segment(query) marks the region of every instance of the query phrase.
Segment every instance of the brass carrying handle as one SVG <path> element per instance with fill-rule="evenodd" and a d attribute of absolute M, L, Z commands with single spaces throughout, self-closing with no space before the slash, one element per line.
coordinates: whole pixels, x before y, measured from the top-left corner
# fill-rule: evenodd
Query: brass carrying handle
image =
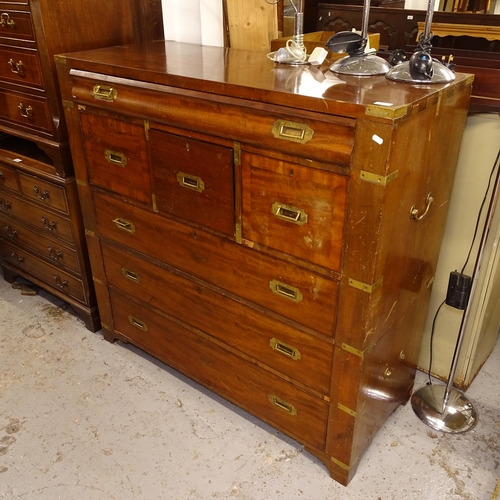
<path fill-rule="evenodd" d="M 303 300 L 303 296 L 299 289 L 295 287 L 279 281 L 277 280 L 272 280 L 269 282 L 269 286 L 273 293 L 293 301 L 297 303 Z"/>
<path fill-rule="evenodd" d="M 15 63 L 13 59 L 10 59 L 8 63 L 11 69 L 11 72 L 17 74 L 18 74 L 22 73 L 24 69 L 24 65 L 22 61 L 21 60 L 17 63 Z"/>
<path fill-rule="evenodd" d="M 269 343 L 270 343 L 271 348 L 277 352 L 282 354 L 294 360 L 300 360 L 301 356 L 300 351 L 296 348 L 285 343 L 275 338 L 271 338 Z"/>
<path fill-rule="evenodd" d="M 410 217 L 411 219 L 419 221 L 423 219 L 427 214 L 430 208 L 430 207 L 434 200 L 434 199 L 431 192 L 427 196 L 426 201 L 426 205 L 425 209 L 423 213 L 419 215 L 419 211 L 414 204 L 410 210 Z"/>
<path fill-rule="evenodd" d="M 295 407 L 293 405 L 278 397 L 273 394 L 269 394 L 268 396 L 268 400 L 275 406 L 281 410 L 293 416 L 297 416 L 297 411 Z"/>
<path fill-rule="evenodd" d="M 5 27 L 15 28 L 16 26 L 16 24 L 14 20 L 12 19 L 10 19 L 10 15 L 7 13 L 2 13 L 0 16 L 0 26 Z"/>
<path fill-rule="evenodd" d="M 148 329 L 147 324 L 144 322 L 131 315 L 127 317 L 129 321 L 134 327 L 139 329 L 143 331 L 147 331 Z"/>
<path fill-rule="evenodd" d="M 117 165 L 124 167 L 127 165 L 127 159 L 125 155 L 123 153 L 107 149 L 106 149 L 104 154 L 105 158 L 109 163 Z"/>
<path fill-rule="evenodd" d="M 122 218 L 118 217 L 116 217 L 112 222 L 120 229 L 132 233 L 136 232 L 135 231 L 135 227 L 133 223 Z"/>
<path fill-rule="evenodd" d="M 275 217 L 288 222 L 299 225 L 303 225 L 307 223 L 308 219 L 307 213 L 302 209 L 289 205 L 284 204 L 279 202 L 274 202 L 271 207 L 271 211 Z"/>
<path fill-rule="evenodd" d="M 92 95 L 95 99 L 109 102 L 113 102 L 117 98 L 118 92 L 116 89 L 110 86 L 96 84 L 93 88 Z"/>
<path fill-rule="evenodd" d="M 205 188 L 205 184 L 201 178 L 193 175 L 182 172 L 178 172 L 176 176 L 178 184 L 182 187 L 184 187 L 201 193 Z"/>
<path fill-rule="evenodd" d="M 26 108 L 21 102 L 18 106 L 21 112 L 21 116 L 22 116 L 25 118 L 31 118 L 33 115 L 33 109 L 31 105 L 30 105 Z"/>

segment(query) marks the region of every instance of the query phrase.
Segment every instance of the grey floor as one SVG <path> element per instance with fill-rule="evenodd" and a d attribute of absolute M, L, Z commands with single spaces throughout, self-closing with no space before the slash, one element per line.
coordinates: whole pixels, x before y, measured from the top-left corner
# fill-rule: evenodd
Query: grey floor
<path fill-rule="evenodd" d="M 347 488 L 331 480 L 324 466 L 297 443 L 131 346 L 107 343 L 100 333 L 93 334 L 56 299 L 42 290 L 35 296 L 23 296 L 0 278 L 0 500 L 86 500 L 227 499 L 394 500 L 398 499 L 433 500 L 500 500 L 500 390 L 500 346 L 496 348 L 467 393 L 480 415 L 476 427 L 465 434 L 452 435 L 435 432 L 417 419 L 410 405 L 399 408 L 387 422 L 363 457 L 356 475 Z M 416 386 L 425 384 L 425 376 L 419 373 Z"/>

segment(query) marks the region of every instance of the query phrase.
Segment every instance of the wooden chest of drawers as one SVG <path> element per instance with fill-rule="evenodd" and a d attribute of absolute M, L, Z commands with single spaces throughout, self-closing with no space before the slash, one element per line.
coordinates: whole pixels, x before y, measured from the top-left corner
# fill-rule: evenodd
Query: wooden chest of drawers
<path fill-rule="evenodd" d="M 321 78 L 308 67 L 276 67 L 264 54 L 166 42 L 76 53 L 58 57 L 58 68 L 94 277 L 105 337 L 135 344 L 296 439 L 324 462 L 334 479 L 347 485 L 363 452 L 382 423 L 411 393 L 423 326 L 470 95 L 471 78 L 459 74 L 453 84 L 422 87 L 387 82 L 384 77 L 359 78 L 337 77 L 325 71 Z"/>
<path fill-rule="evenodd" d="M 5 279 L 13 281 L 18 274 L 50 291 L 70 304 L 81 317 L 91 331 L 100 329 L 99 317 L 86 246 L 80 208 L 56 74 L 54 55 L 63 51 L 81 50 L 162 37 L 160 0 L 132 2 L 114 0 L 103 3 L 96 0 L 67 0 L 60 2 L 45 0 L 0 0 L 0 260 Z M 156 13 L 156 20 L 151 22 L 152 15 Z"/>

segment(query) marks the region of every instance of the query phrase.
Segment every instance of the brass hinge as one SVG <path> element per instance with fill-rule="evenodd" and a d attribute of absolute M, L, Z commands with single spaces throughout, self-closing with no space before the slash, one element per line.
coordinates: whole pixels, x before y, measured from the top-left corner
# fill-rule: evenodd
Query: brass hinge
<path fill-rule="evenodd" d="M 368 293 L 371 293 L 382 284 L 383 280 L 383 276 L 372 285 L 371 285 L 349 278 L 348 284 L 350 286 Z"/>
<path fill-rule="evenodd" d="M 78 179 L 76 179 L 76 184 L 80 186 L 85 186 L 83 187 L 87 186 L 86 182 L 82 180 Z"/>
<path fill-rule="evenodd" d="M 85 234 L 89 236 L 94 237 L 96 236 L 95 232 L 91 231 L 92 230 L 85 229 Z"/>
<path fill-rule="evenodd" d="M 391 182 L 397 178 L 398 174 L 398 170 L 393 171 L 390 175 L 384 176 L 365 171 L 360 171 L 360 176 L 361 180 L 382 186 L 387 186 Z"/>
<path fill-rule="evenodd" d="M 149 140 L 149 132 L 150 126 L 149 121 L 145 120 L 144 123 L 145 137 L 148 142 Z"/>
<path fill-rule="evenodd" d="M 363 358 L 365 353 L 364 352 L 349 345 L 345 343 L 342 343 L 342 349 L 345 351 L 355 355 L 361 358 Z"/>
<path fill-rule="evenodd" d="M 107 330 L 110 331 L 111 331 L 111 328 L 107 325 L 101 322 L 101 326 L 102 328 Z"/>
<path fill-rule="evenodd" d="M 156 195 L 154 194 L 152 194 L 152 205 L 154 212 L 159 212 L 157 205 Z"/>
<path fill-rule="evenodd" d="M 99 279 L 94 276 L 92 276 L 92 280 L 96 283 L 101 284 L 99 285 L 103 285 L 103 281 Z"/>
<path fill-rule="evenodd" d="M 358 416 L 357 415 L 357 412 L 340 403 L 337 404 L 338 408 L 343 411 L 354 417 Z"/>
<path fill-rule="evenodd" d="M 241 223 L 236 223 L 235 228 L 235 239 L 237 243 L 241 244 L 242 242 L 242 230 Z"/>

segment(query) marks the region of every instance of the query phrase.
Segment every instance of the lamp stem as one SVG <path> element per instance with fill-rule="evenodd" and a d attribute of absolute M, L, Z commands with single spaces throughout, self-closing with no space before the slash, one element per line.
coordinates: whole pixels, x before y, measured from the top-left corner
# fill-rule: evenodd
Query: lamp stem
<path fill-rule="evenodd" d="M 488 210 L 475 264 L 472 276 L 472 283 L 468 301 L 463 315 L 455 349 L 453 356 L 452 363 L 446 387 L 443 398 L 443 414 L 448 404 L 449 397 L 453 384 L 458 363 L 458 359 L 463 341 L 468 318 L 470 311 L 470 305 L 474 296 L 478 279 L 479 271 L 481 267 L 487 240 L 491 227 L 492 222 L 495 212 L 500 190 L 500 166 L 497 173 L 493 192 L 491 196 Z M 500 157 L 500 150 L 495 162 L 496 166 Z"/>

